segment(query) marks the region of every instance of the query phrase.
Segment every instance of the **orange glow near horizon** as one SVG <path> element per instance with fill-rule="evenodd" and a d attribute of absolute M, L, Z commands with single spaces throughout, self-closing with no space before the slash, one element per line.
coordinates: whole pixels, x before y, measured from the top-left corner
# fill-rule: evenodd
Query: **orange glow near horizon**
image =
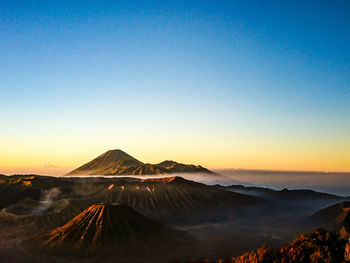
<path fill-rule="evenodd" d="M 312 153 L 308 152 L 284 151 L 277 152 L 276 149 L 265 150 L 259 149 L 255 152 L 248 147 L 243 151 L 235 151 L 227 148 L 221 149 L 214 149 L 207 151 L 200 147 L 196 149 L 182 152 L 175 148 L 168 151 L 172 154 L 168 154 L 162 149 L 153 150 L 149 149 L 121 149 L 137 159 L 145 163 L 158 163 L 164 160 L 172 160 L 183 163 L 201 165 L 209 169 L 236 169 L 259 170 L 300 171 L 319 171 L 350 172 L 349 154 L 338 150 L 337 154 L 333 153 L 327 154 L 321 151 Z M 65 152 L 61 150 L 56 153 L 51 152 L 39 151 L 34 152 L 29 149 L 23 149 L 19 152 L 13 151 L 9 153 L 0 152 L 0 174 L 37 174 L 58 176 L 63 175 L 89 161 L 108 150 L 100 150 L 96 149 L 89 151 L 77 151 Z"/>

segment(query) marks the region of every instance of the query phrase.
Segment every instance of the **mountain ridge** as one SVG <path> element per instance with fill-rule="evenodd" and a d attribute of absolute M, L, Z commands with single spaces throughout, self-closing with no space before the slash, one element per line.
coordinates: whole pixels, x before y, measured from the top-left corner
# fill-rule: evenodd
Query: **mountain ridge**
<path fill-rule="evenodd" d="M 167 160 L 157 164 L 143 163 L 130 155 L 119 149 L 110 150 L 66 174 L 67 176 L 74 175 L 154 175 L 178 173 L 203 173 L 213 174 L 215 173 L 199 165 L 188 164 L 184 164 L 169 160 Z"/>

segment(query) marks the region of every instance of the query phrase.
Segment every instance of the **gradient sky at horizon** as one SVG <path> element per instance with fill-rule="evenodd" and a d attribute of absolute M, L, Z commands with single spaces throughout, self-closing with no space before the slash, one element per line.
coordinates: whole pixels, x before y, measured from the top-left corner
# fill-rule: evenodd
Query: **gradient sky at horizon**
<path fill-rule="evenodd" d="M 59 174 L 81 165 L 107 150 L 119 148 L 145 162 L 156 163 L 166 159 L 198 164 L 211 168 L 230 168 L 333 171 L 350 171 L 350 1 L 330 1 L 83 1 L 0 1 L 0 173 L 34 173 Z"/>

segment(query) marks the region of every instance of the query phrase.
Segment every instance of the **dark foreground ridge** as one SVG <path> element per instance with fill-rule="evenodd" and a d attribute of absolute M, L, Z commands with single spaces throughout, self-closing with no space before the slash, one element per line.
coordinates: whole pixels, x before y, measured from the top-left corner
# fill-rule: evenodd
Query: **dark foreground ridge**
<path fill-rule="evenodd" d="M 214 261 L 217 263 L 290 263 L 300 262 L 305 263 L 311 263 L 332 262 L 337 263 L 346 262 L 344 256 L 347 242 L 346 239 L 340 239 L 336 232 L 332 232 L 322 229 L 318 229 L 318 230 L 298 236 L 295 240 L 286 244 L 281 249 L 274 249 L 264 245 L 256 251 L 246 253 L 241 256 L 229 259 Z M 190 261 L 186 263 L 208 263 L 212 261 L 204 260 L 194 261 Z"/>
<path fill-rule="evenodd" d="M 159 174 L 182 173 L 204 173 L 215 174 L 207 169 L 199 165 L 190 165 L 178 163 L 174 161 L 165 161 L 158 164 L 154 164 L 144 163 L 138 160 L 126 153 L 121 150 L 117 149 L 115 150 L 110 150 L 101 155 L 89 162 L 83 165 L 67 174 L 68 175 L 154 175 Z"/>

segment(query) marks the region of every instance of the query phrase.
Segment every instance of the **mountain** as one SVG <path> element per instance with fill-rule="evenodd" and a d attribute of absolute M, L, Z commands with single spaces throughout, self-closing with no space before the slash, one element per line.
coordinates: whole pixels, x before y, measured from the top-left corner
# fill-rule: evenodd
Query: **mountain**
<path fill-rule="evenodd" d="M 334 203 L 334 197 L 315 192 L 281 190 L 283 191 L 266 190 L 265 198 L 229 191 L 224 187 L 206 185 L 176 176 L 156 176 L 152 178 L 120 177 L 116 176 L 106 177 L 55 177 L 32 175 L 16 175 L 0 177 L 0 262 L 11 262 L 16 263 L 31 262 L 74 263 L 79 260 L 65 257 L 65 255 L 89 255 L 88 259 L 84 257 L 85 263 L 100 262 L 171 262 L 175 260 L 190 259 L 206 257 L 211 259 L 236 256 L 248 251 L 255 250 L 265 243 L 272 247 L 279 246 L 293 239 L 296 235 L 316 228 L 299 224 L 306 216 L 308 221 L 311 214 L 328 205 L 310 209 L 309 206 L 300 206 L 304 201 L 311 202 L 319 199 Z M 189 244 L 190 256 L 185 257 L 185 252 L 175 252 L 175 249 L 182 248 L 185 242 L 180 236 L 178 246 L 163 242 L 163 235 L 148 236 L 150 222 L 160 226 L 157 222 L 167 225 L 166 229 L 173 233 L 172 227 L 185 230 L 198 241 L 195 249 Z M 69 246 L 61 252 L 57 245 L 69 242 L 66 238 L 74 232 L 78 237 L 72 241 L 77 245 L 81 237 L 81 229 L 86 229 L 87 237 L 96 236 L 107 236 L 108 243 L 113 245 L 103 245 L 108 251 L 98 250 L 103 239 L 97 238 L 92 248 Z M 123 211 L 123 217 L 117 223 L 130 239 L 109 239 L 109 232 L 114 233 L 114 225 L 110 226 L 107 214 L 116 214 L 108 210 L 110 206 L 116 206 Z M 84 210 L 102 203 L 119 205 L 105 205 L 104 212 L 95 212 L 96 218 Z M 142 240 L 129 225 L 133 221 L 137 219 L 135 231 L 145 233 L 147 237 L 141 244 L 136 240 Z M 124 206 L 144 217 L 147 222 L 143 221 L 137 216 L 125 216 Z M 77 221 L 72 220 L 82 212 L 92 220 L 90 225 L 85 224 L 88 220 Z M 62 228 L 68 222 L 81 227 L 75 228 Z M 24 243 L 29 249 L 23 249 L 19 244 L 30 237 L 30 241 Z M 111 231 L 105 232 L 96 226 L 102 224 Z M 100 255 L 113 253 L 114 249 L 116 254 L 108 259 Z M 342 214 L 330 211 L 337 217 Z M 52 233 L 55 229 L 58 234 L 54 237 Z M 139 259 L 129 258 L 138 255 Z M 119 237 L 123 236 L 122 232 L 118 232 Z M 56 250 L 58 256 L 52 256 Z M 160 256 L 163 252 L 169 256 Z M 145 226 L 145 230 L 139 226 Z M 157 258 L 153 256 L 156 252 Z"/>
<path fill-rule="evenodd" d="M 190 165 L 183 164 L 172 161 L 166 161 L 156 164 L 143 163 L 126 153 L 121 150 L 110 150 L 99 156 L 91 161 L 68 173 L 67 175 L 153 175 L 175 173 L 214 173 L 207 169 L 200 166 Z"/>
<path fill-rule="evenodd" d="M 195 240 L 185 232 L 170 228 L 157 223 L 145 217 L 133 209 L 125 205 L 108 204 L 95 204 L 88 208 L 64 225 L 44 234 L 40 234 L 30 238 L 23 242 L 24 247 L 36 251 L 36 253 L 68 257 L 83 257 L 88 256 L 99 257 L 114 256 L 118 257 L 118 261 L 130 261 L 133 256 L 141 257 L 148 253 L 162 254 L 166 254 L 174 252 L 179 253 L 184 250 L 184 246 Z"/>
<path fill-rule="evenodd" d="M 202 222 L 219 221 L 229 218 L 231 216 L 240 217 L 244 215 L 244 210 L 251 211 L 253 207 L 257 210 L 262 208 L 264 204 L 254 197 L 231 192 L 196 182 L 190 181 L 176 176 L 164 178 L 147 179 L 131 182 L 114 179 L 114 187 L 109 190 L 107 187 L 93 197 L 96 203 L 107 199 L 111 202 L 116 202 L 128 205 L 141 212 L 152 219 L 161 220 L 162 222 L 181 223 L 189 224 Z"/>
<path fill-rule="evenodd" d="M 172 224 L 194 224 L 208 222 L 218 222 L 232 217 L 236 218 L 246 217 L 250 214 L 265 209 L 267 204 L 258 198 L 228 191 L 223 189 L 188 180 L 177 176 L 169 177 L 159 177 L 152 179 L 143 179 L 127 177 L 64 177 L 30 176 L 9 176 L 6 183 L 0 184 L 0 208 L 15 217 L 17 222 L 35 222 L 37 227 L 41 228 L 49 226 L 56 227 L 63 224 L 66 219 L 71 219 L 90 205 L 103 202 L 124 204 L 129 206 L 151 219 Z M 0 213 L 0 226 L 4 217 L 8 218 L 8 214 Z M 50 192 L 58 192 L 57 196 L 49 200 Z M 42 211 L 42 213 L 32 213 L 35 211 Z M 46 210 L 41 209 L 43 206 Z"/>

